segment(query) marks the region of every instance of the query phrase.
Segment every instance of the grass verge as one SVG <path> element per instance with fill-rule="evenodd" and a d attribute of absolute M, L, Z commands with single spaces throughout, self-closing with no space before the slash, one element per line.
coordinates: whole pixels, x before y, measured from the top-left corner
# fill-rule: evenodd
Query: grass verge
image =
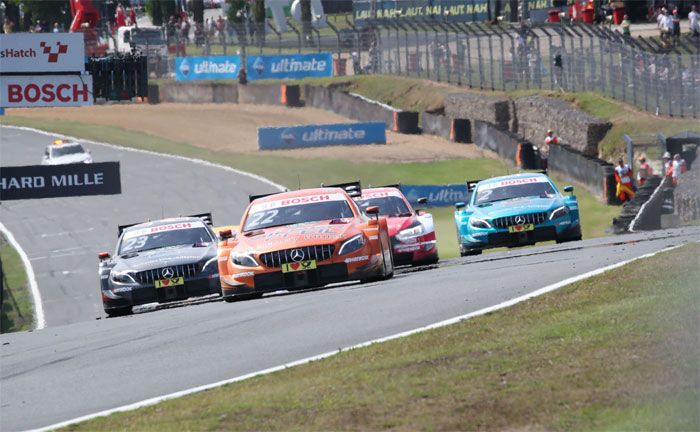
<path fill-rule="evenodd" d="M 583 281 L 501 311 L 417 335 L 340 354 L 332 358 L 133 411 L 93 420 L 74 426 L 69 430 L 406 430 L 699 430 L 700 358 L 700 289 L 696 281 L 700 278 L 700 244 L 695 243 Z"/>
<path fill-rule="evenodd" d="M 0 319 L 1 323 L 0 329 L 0 333 L 4 333 L 29 330 L 33 327 L 33 311 L 28 287 L 27 278 L 24 268 L 19 255 L 15 249 L 9 244 L 4 236 L 0 235 L 0 259 L 2 263 L 3 291 Z"/>
<path fill-rule="evenodd" d="M 35 128 L 98 141 L 104 141 L 123 146 L 192 157 L 222 164 L 263 176 L 290 188 L 319 186 L 323 181 L 327 184 L 358 179 L 365 185 L 393 184 L 399 182 L 407 184 L 439 184 L 463 182 L 467 179 L 475 179 L 507 174 L 510 168 L 503 161 L 492 159 L 460 159 L 421 163 L 355 163 L 350 161 L 322 159 L 298 159 L 264 155 L 248 155 L 229 152 L 217 152 L 149 135 L 110 126 L 98 126 L 80 123 L 26 118 L 13 116 L 4 118 L 1 123 Z M 607 206 L 579 186 L 576 193 L 579 199 L 584 238 L 604 236 L 614 217 L 619 214 L 619 207 Z M 440 254 L 442 258 L 459 257 L 452 208 L 436 208 L 431 210 L 436 226 L 436 234 L 440 242 Z M 560 187 L 564 184 L 561 180 L 554 178 Z M 234 224 L 238 221 L 226 221 Z"/>

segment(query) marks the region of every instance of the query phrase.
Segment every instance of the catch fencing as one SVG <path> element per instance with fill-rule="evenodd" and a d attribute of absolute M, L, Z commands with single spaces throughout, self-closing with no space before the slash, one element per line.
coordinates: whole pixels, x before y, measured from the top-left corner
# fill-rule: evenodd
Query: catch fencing
<path fill-rule="evenodd" d="M 222 32 L 190 34 L 185 38 L 176 33 L 169 36 L 172 45 L 179 49 L 169 55 L 167 73 L 173 73 L 175 55 L 238 55 L 315 52 L 333 52 L 335 75 L 380 74 L 409 76 L 452 83 L 478 89 L 508 91 L 530 89 L 581 92 L 594 91 L 657 115 L 698 118 L 700 105 L 700 39 L 684 35 L 672 41 L 659 42 L 654 39 L 634 38 L 595 25 L 554 23 L 535 26 L 524 26 L 507 24 L 463 23 L 434 20 L 364 20 L 356 26 L 346 16 L 344 20 L 329 20 L 329 27 L 321 30 L 297 27 L 290 21 L 290 32 L 281 34 L 270 23 L 250 24 L 230 24 Z M 163 64 L 161 60 L 150 64 Z"/>

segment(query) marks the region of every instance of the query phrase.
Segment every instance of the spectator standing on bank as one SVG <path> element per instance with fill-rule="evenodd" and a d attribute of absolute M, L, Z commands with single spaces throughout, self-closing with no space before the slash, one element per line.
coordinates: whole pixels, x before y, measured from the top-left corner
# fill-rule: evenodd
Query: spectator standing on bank
<path fill-rule="evenodd" d="M 678 8 L 673 10 L 672 23 L 672 34 L 674 42 L 675 43 L 677 43 L 680 37 L 681 33 L 680 17 L 678 12 Z"/>
<path fill-rule="evenodd" d="M 639 160 L 638 183 L 640 187 L 643 186 L 647 179 L 653 176 L 653 169 L 647 161 L 645 155 L 640 155 Z"/>
<path fill-rule="evenodd" d="M 244 85 L 246 85 L 248 81 L 247 80 L 247 74 L 245 66 L 241 66 L 238 76 L 239 82 L 239 84 Z"/>
<path fill-rule="evenodd" d="M 623 20 L 621 24 L 623 32 L 623 35 L 627 36 L 631 36 L 631 29 L 630 31 L 631 26 L 631 22 L 628 15 L 625 14 Z"/>
<path fill-rule="evenodd" d="M 631 168 L 625 164 L 621 157 L 618 161 L 618 165 L 615 169 L 615 177 L 617 184 L 616 191 L 616 195 L 619 200 L 624 203 L 624 202 L 632 199 L 635 195 L 632 180 L 633 173 Z"/>
<path fill-rule="evenodd" d="M 559 142 L 558 138 L 554 134 L 552 130 L 548 130 L 543 144 L 539 150 L 540 162 L 540 168 L 547 170 L 547 164 L 548 158 L 550 151 L 550 146 L 558 144 Z"/>
<path fill-rule="evenodd" d="M 689 30 L 692 37 L 700 37 L 700 21 L 699 23 L 700 15 L 697 11 L 697 6 L 692 4 L 691 11 L 688 15 L 689 25 Z"/>
<path fill-rule="evenodd" d="M 7 17 L 5 17 L 3 24 L 3 29 L 4 33 L 9 34 L 7 33 L 12 33 L 14 28 L 14 23 Z"/>
<path fill-rule="evenodd" d="M 61 30 L 59 26 L 58 22 L 54 22 L 53 27 L 53 33 L 59 33 Z"/>

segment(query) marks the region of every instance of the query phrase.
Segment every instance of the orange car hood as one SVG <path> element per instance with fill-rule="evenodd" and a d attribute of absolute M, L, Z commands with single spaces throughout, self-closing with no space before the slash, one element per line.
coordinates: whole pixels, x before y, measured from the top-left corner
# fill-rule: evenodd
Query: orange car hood
<path fill-rule="evenodd" d="M 238 244 L 236 250 L 250 250 L 259 253 L 290 248 L 326 244 L 334 244 L 343 239 L 349 238 L 361 232 L 353 220 L 346 223 L 332 223 L 328 221 L 274 227 L 238 234 Z"/>

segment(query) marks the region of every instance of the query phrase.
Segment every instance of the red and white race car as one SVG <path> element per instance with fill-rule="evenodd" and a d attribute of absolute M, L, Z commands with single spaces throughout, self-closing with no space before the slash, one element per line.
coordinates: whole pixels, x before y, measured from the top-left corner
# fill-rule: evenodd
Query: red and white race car
<path fill-rule="evenodd" d="M 396 186 L 387 186 L 374 188 L 362 189 L 361 193 L 353 198 L 358 205 L 363 210 L 370 207 L 379 207 L 379 216 L 387 219 L 392 248 L 394 265 L 424 265 L 437 263 L 439 258 L 435 232 L 432 214 L 419 210 L 414 211 L 408 200 Z M 420 198 L 417 203 L 422 204 L 427 203 L 427 198 Z"/>

